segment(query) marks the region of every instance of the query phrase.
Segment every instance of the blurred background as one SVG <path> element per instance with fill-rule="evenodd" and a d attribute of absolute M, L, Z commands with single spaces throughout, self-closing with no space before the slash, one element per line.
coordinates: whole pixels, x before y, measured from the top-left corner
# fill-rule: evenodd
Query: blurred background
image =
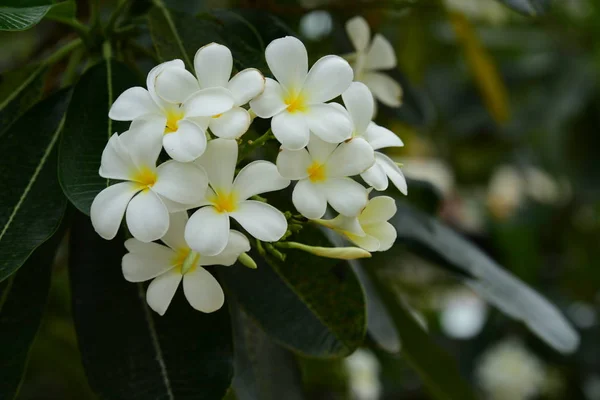
<path fill-rule="evenodd" d="M 531 335 L 522 324 L 510 320 L 441 270 L 405 251 L 397 261 L 401 267 L 389 272 L 389 280 L 399 287 L 427 331 L 453 355 L 463 372 L 484 399 L 501 400 L 542 399 L 575 399 L 600 400 L 600 327 L 597 319 L 600 306 L 600 205 L 600 94 L 597 83 L 600 72 L 600 0 L 556 0 L 547 15 L 526 18 L 495 0 L 328 1 L 324 0 L 280 1 L 197 1 L 169 0 L 168 7 L 194 14 L 212 7 L 253 7 L 275 14 L 289 24 L 304 41 L 311 56 L 352 51 L 343 26 L 347 20 L 359 14 L 367 19 L 373 32 L 381 32 L 397 50 L 398 70 L 390 73 L 404 87 L 403 105 L 396 110 L 380 105 L 376 121 L 387 126 L 402 138 L 406 146 L 391 155 L 401 164 L 409 181 L 409 195 L 405 200 L 435 215 L 476 243 L 495 260 L 556 304 L 583 336 L 579 350 L 571 356 L 560 355 Z M 28 368 L 18 399 L 93 399 L 82 369 L 71 319 L 66 242 L 57 257 L 47 312 L 31 353 Z M 382 352 L 369 342 L 346 360 L 298 359 L 306 399 L 428 399 L 420 381 L 402 359 Z M 45 56 L 45 51 L 64 39 L 68 31 L 56 23 L 46 21 L 23 33 L 0 32 L 0 100 L 7 97 L 14 74 L 28 72 L 20 66 Z M 85 20 L 89 9 L 86 0 L 77 3 L 79 19 Z M 141 46 L 150 44 L 149 33 L 142 31 L 138 39 Z M 139 66 L 145 73 L 154 63 L 143 59 Z M 113 2 L 103 1 L 101 5 L 109 11 Z M 420 195 L 426 186 L 427 201 Z"/>

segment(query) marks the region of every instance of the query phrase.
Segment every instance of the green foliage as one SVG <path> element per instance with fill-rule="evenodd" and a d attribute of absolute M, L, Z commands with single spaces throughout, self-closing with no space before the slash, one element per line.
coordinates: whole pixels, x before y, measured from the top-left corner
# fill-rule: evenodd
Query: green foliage
<path fill-rule="evenodd" d="M 18 8 L 14 7 L 0 7 L 0 30 L 7 31 L 19 31 L 28 29 L 40 22 L 45 15 L 50 10 L 51 6 L 47 5 L 45 6 L 39 6 Z"/>

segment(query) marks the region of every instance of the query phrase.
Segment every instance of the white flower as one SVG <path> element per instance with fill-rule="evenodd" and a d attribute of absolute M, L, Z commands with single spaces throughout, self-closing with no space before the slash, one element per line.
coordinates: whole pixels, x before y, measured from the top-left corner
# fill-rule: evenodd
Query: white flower
<path fill-rule="evenodd" d="M 312 134 L 306 149 L 292 150 L 281 149 L 276 161 L 278 170 L 283 177 L 299 181 L 294 188 L 292 198 L 294 206 L 305 217 L 313 219 L 323 217 L 328 203 L 338 212 L 348 216 L 356 216 L 368 201 L 368 191 L 360 184 L 348 177 L 360 174 L 374 164 L 374 153 L 372 147 L 363 139 L 357 137 L 339 145 L 326 142 Z"/>
<path fill-rule="evenodd" d="M 357 82 L 353 82 L 349 88 L 342 95 L 343 100 L 353 123 L 353 137 L 363 137 L 375 150 L 390 147 L 400 147 L 404 146 L 402 140 L 395 134 L 389 130 L 371 121 L 371 117 L 374 109 L 374 100 L 369 90 L 363 83 Z M 402 194 L 407 194 L 407 185 L 406 180 L 402 172 L 395 162 L 381 152 L 375 152 L 375 164 L 360 175 L 370 186 L 379 191 L 387 190 L 388 185 L 388 177 Z"/>
<path fill-rule="evenodd" d="M 261 118 L 273 118 L 271 122 L 272 132 L 285 149 L 298 150 L 308 145 L 310 131 L 329 143 L 339 143 L 349 138 L 351 133 L 350 122 L 345 114 L 327 102 L 338 96 L 348 88 L 353 78 L 352 68 L 345 60 L 338 56 L 330 55 L 323 57 L 316 62 L 308 72 L 308 59 L 306 49 L 300 40 L 289 36 L 272 41 L 266 48 L 265 56 L 270 69 L 277 81 L 267 78 L 264 92 L 250 103 L 252 110 Z"/>
<path fill-rule="evenodd" d="M 379 377 L 380 369 L 379 362 L 373 353 L 366 349 L 357 349 L 354 353 L 345 359 L 344 363 L 348 373 L 349 384 L 352 395 L 352 399 L 357 400 L 377 400 L 381 397 L 382 387 Z"/>
<path fill-rule="evenodd" d="M 184 229 L 188 220 L 187 211 L 171 214 L 170 229 L 161 239 L 167 246 L 156 243 L 143 243 L 135 239 L 129 239 L 125 243 L 128 252 L 122 259 L 122 271 L 125 279 L 131 282 L 142 282 L 152 279 L 146 294 L 147 303 L 155 311 L 161 315 L 165 313 L 182 279 L 185 296 L 192 307 L 206 313 L 211 313 L 221 308 L 224 303 L 224 293 L 216 279 L 202 266 L 219 265 L 229 266 L 234 264 L 239 256 L 243 253 L 250 250 L 250 245 L 247 238 L 242 234 L 234 230 L 230 230 L 227 245 L 221 253 L 215 256 L 205 256 L 190 249 L 184 239 Z"/>
<path fill-rule="evenodd" d="M 201 254 L 212 255 L 220 253 L 227 244 L 230 225 L 229 217 L 233 218 L 252 236 L 262 241 L 274 242 L 280 239 L 287 230 L 287 220 L 281 212 L 270 205 L 260 201 L 248 200 L 252 196 L 263 193 L 283 189 L 291 183 L 279 174 L 275 165 L 266 161 L 255 161 L 245 166 L 233 180 L 238 152 L 237 144 L 234 140 L 216 139 L 209 142 L 206 152 L 195 162 L 206 170 L 210 186 L 206 191 L 202 202 L 203 206 L 192 215 L 185 229 L 185 238 L 190 247 Z"/>
<path fill-rule="evenodd" d="M 385 196 L 379 196 L 371 199 L 357 217 L 348 217 L 340 214 L 335 218 L 331 220 L 317 220 L 315 221 L 343 235 L 358 246 L 370 252 L 377 251 L 385 251 L 391 248 L 396 239 L 397 235 L 395 228 L 387 221 L 394 216 L 397 210 L 395 202 L 391 197 Z"/>
<path fill-rule="evenodd" d="M 262 93 L 265 87 L 265 78 L 257 69 L 249 68 L 239 72 L 230 81 L 233 65 L 233 59 L 231 51 L 225 46 L 215 43 L 211 43 L 200 48 L 195 55 L 194 62 L 196 77 L 185 69 L 177 68 L 168 68 L 158 75 L 156 82 L 156 92 L 163 98 L 172 103 L 179 103 L 197 91 L 212 88 L 225 88 L 234 99 L 233 107 L 210 117 L 195 120 L 204 128 L 208 127 L 214 135 L 221 138 L 236 139 L 242 136 L 249 128 L 251 121 L 248 111 L 241 107 L 255 97 Z"/>
<path fill-rule="evenodd" d="M 114 120 L 125 121 L 134 121 L 142 117 L 152 122 L 151 129 L 164 133 L 162 141 L 166 151 L 173 159 L 183 162 L 191 161 L 200 156 L 205 150 L 207 141 L 203 121 L 208 117 L 228 111 L 233 107 L 235 100 L 231 93 L 227 89 L 215 87 L 200 90 L 177 86 L 172 89 L 180 95 L 173 101 L 167 101 L 157 95 L 155 88 L 157 78 L 163 71 L 172 69 L 185 72 L 184 63 L 180 60 L 173 60 L 154 67 L 149 73 L 147 79 L 147 90 L 141 87 L 134 87 L 127 90 L 120 95 L 113 104 L 109 112 L 109 117 Z"/>
<path fill-rule="evenodd" d="M 150 242 L 158 239 L 164 235 L 169 225 L 169 209 L 174 206 L 181 209 L 187 204 L 197 204 L 201 199 L 201 194 L 208 184 L 206 173 L 193 164 L 186 164 L 173 161 L 167 161 L 156 168 L 156 162 L 161 150 L 162 132 L 147 128 L 154 122 L 140 119 L 132 123 L 130 130 L 119 135 L 113 134 L 103 152 L 99 174 L 105 178 L 125 181 L 108 187 L 99 193 L 94 200 L 91 207 L 91 219 L 94 227 L 100 236 L 106 239 L 114 238 L 118 230 L 125 211 L 128 228 L 134 237 L 143 242 Z"/>
<path fill-rule="evenodd" d="M 401 106 L 402 89 L 400 85 L 392 78 L 378 71 L 395 68 L 397 64 L 396 56 L 393 48 L 387 39 L 380 34 L 376 34 L 371 42 L 370 40 L 371 36 L 370 29 L 365 19 L 360 15 L 349 20 L 346 24 L 346 31 L 356 51 L 347 57 L 353 60 L 353 66 L 355 79 L 364 83 L 369 87 L 375 98 L 384 104 L 391 107 L 397 107 Z"/>

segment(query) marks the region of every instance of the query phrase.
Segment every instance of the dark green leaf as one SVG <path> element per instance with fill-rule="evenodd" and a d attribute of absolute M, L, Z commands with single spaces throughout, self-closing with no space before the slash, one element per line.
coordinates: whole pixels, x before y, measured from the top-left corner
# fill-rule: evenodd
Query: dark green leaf
<path fill-rule="evenodd" d="M 70 276 L 73 298 L 73 315 L 84 366 L 91 386 L 102 398 L 114 400 L 157 399 L 176 399 L 213 400 L 222 398 L 230 385 L 233 373 L 233 355 L 230 320 L 226 305 L 216 313 L 206 314 L 193 310 L 179 289 L 165 316 L 161 317 L 147 306 L 145 298 L 145 285 L 128 282 L 123 278 L 120 265 L 124 252 L 123 237 L 119 235 L 115 240 L 105 241 L 96 234 L 88 218 L 78 213 L 72 228 L 71 239 Z"/>
<path fill-rule="evenodd" d="M 293 354 L 277 344 L 262 331 L 239 307 L 235 302 L 230 302 L 230 311 L 232 315 L 235 351 L 235 374 L 233 382 L 233 386 L 238 400 L 299 400 L 303 398 L 300 372 Z"/>
<path fill-rule="evenodd" d="M 27 7 L 0 7 L 0 31 L 19 31 L 28 29 L 40 22 L 41 20 L 51 8 L 50 4 L 41 6 Z"/>
<path fill-rule="evenodd" d="M 398 202 L 398 213 L 390 221 L 395 227 L 398 233 L 398 242 L 407 244 L 409 248 L 428 260 L 433 261 L 455 272 L 470 287 L 509 316 L 522 321 L 536 334 L 557 350 L 566 353 L 573 352 L 579 345 L 579 336 L 558 309 L 539 294 L 505 270 L 475 246 L 456 233 L 433 218 L 405 204 Z M 389 255 L 377 254 L 367 262 L 369 266 L 384 262 L 384 258 L 394 259 L 393 249 Z"/>
<path fill-rule="evenodd" d="M 62 229 L 48 241 L 34 251 L 21 270 L 0 284 L 0 342 L 6 344 L 0 347 L 0 399 L 13 399 L 17 392 L 27 363 L 30 348 L 37 332 L 44 312 L 50 281 L 52 263 L 63 233 Z"/>
<path fill-rule="evenodd" d="M 0 182 L 0 247 L 0 282 L 12 274 L 25 262 L 33 250 L 49 238 L 57 229 L 64 213 L 66 202 L 59 185 L 56 173 L 57 163 L 57 156 L 54 148 L 63 124 L 65 111 L 70 97 L 70 92 L 62 91 L 41 102 L 25 113 L 3 136 L 3 142 L 0 148 L 0 174 L 3 178 Z"/>
<path fill-rule="evenodd" d="M 251 254 L 259 266 L 255 271 L 244 267 L 219 269 L 230 295 L 234 297 L 246 312 L 258 322 L 262 329 L 284 345 L 304 354 L 322 357 L 343 356 L 351 353 L 363 342 L 366 321 L 364 297 L 359 283 L 353 272 L 345 262 L 317 257 L 297 250 L 288 250 L 285 263 L 269 258 L 268 262 L 256 253 Z M 297 241 L 319 245 L 324 243 L 314 243 L 314 238 L 321 234 L 314 229 L 305 228 L 308 232 Z"/>
<path fill-rule="evenodd" d="M 402 342 L 402 353 L 410 365 L 417 371 L 426 387 L 434 398 L 441 400 L 463 400 L 476 399 L 468 385 L 459 373 L 456 363 L 442 348 L 437 345 L 421 327 L 401 302 L 398 296 L 387 285 L 383 284 L 377 275 L 375 265 L 371 265 L 363 269 L 379 294 L 389 313 Z"/>
<path fill-rule="evenodd" d="M 512 9 L 521 13 L 525 15 L 532 16 L 536 16 L 541 15 L 545 13 L 549 10 L 551 4 L 551 0 L 498 0 Z"/>
<path fill-rule="evenodd" d="M 403 91 L 402 100 L 402 105 L 398 108 L 391 108 L 379 103 L 378 106 L 386 113 L 394 116 L 403 122 L 412 126 L 428 127 L 433 125 L 437 117 L 435 108 L 429 96 L 425 90 L 416 86 L 411 82 L 398 70 L 390 70 L 389 75 L 401 85 Z"/>
<path fill-rule="evenodd" d="M 69 21 L 73 20 L 76 16 L 76 3 L 72 0 L 64 1 L 56 4 L 49 10 L 45 16 L 45 18 L 61 22 Z"/>
<path fill-rule="evenodd" d="M 111 121 L 108 117 L 109 107 L 117 96 L 128 88 L 135 85 L 135 77 L 126 66 L 113 60 L 108 60 L 93 67 L 85 73 L 75 87 L 72 100 L 67 113 L 62 140 L 60 144 L 59 167 L 59 179 L 64 192 L 70 201 L 82 212 L 89 214 L 91 204 L 95 196 L 107 186 L 107 180 L 100 177 L 98 173 L 102 152 L 110 136 L 116 132 L 121 132 L 127 129 L 127 123 Z"/>

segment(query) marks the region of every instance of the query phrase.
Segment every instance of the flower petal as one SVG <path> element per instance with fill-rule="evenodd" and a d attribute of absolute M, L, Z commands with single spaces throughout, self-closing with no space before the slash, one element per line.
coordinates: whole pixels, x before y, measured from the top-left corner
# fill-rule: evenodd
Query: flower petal
<path fill-rule="evenodd" d="M 365 51 L 369 43 L 370 39 L 370 29 L 368 24 L 366 20 L 361 16 L 356 16 L 346 22 L 346 31 L 355 49 L 359 52 Z"/>
<path fill-rule="evenodd" d="M 200 265 L 219 265 L 230 266 L 234 264 L 242 253 L 250 251 L 251 247 L 249 241 L 245 235 L 235 230 L 230 230 L 227 245 L 222 252 L 214 256 L 202 256 L 200 259 Z"/>
<path fill-rule="evenodd" d="M 172 67 L 170 68 L 164 68 L 157 76 L 155 82 L 155 88 L 157 95 L 168 102 L 178 104 L 183 102 L 194 93 L 200 89 L 197 79 L 188 71 L 181 68 Z"/>
<path fill-rule="evenodd" d="M 109 118 L 113 120 L 122 121 L 131 121 L 141 116 L 151 114 L 160 114 L 161 111 L 152 98 L 149 92 L 145 89 L 141 87 L 132 87 L 123 92 L 113 103 L 109 111 Z"/>
<path fill-rule="evenodd" d="M 196 211 L 190 218 L 186 226 L 184 235 L 186 241 L 191 248 L 202 255 L 212 256 L 220 253 L 225 249 L 228 240 L 230 223 L 228 214 L 217 212 L 215 208 L 211 206 L 206 206 Z"/>
<path fill-rule="evenodd" d="M 367 130 L 373 114 L 374 104 L 374 99 L 368 87 L 360 82 L 353 82 L 347 90 L 342 94 L 342 98 L 354 125 L 354 133 L 357 135 L 362 135 Z"/>
<path fill-rule="evenodd" d="M 368 191 L 360 184 L 349 178 L 336 178 L 329 180 L 322 185 L 328 202 L 333 208 L 341 214 L 350 217 L 358 215 L 368 202 Z"/>
<path fill-rule="evenodd" d="M 235 104 L 238 106 L 244 105 L 254 98 L 260 95 L 265 89 L 265 78 L 261 72 L 254 68 L 248 68 L 241 71 L 234 76 L 229 82 L 227 86 L 233 95 L 235 100 Z"/>
<path fill-rule="evenodd" d="M 382 73 L 370 72 L 365 74 L 361 80 L 368 86 L 375 98 L 384 104 L 390 107 L 398 107 L 401 105 L 402 89 L 400 85 L 392 78 Z"/>
<path fill-rule="evenodd" d="M 235 102 L 233 96 L 229 90 L 221 87 L 213 87 L 211 88 L 203 89 L 196 92 L 186 99 L 185 103 L 183 104 L 185 116 L 188 117 L 199 117 L 212 116 L 223 113 L 229 110 L 233 107 Z"/>
<path fill-rule="evenodd" d="M 404 145 L 401 139 L 394 133 L 388 129 L 377 124 L 372 121 L 368 126 L 366 131 L 364 135 L 364 139 L 368 141 L 375 151 L 376 150 L 388 147 L 403 147 Z"/>
<path fill-rule="evenodd" d="M 359 220 L 362 226 L 388 221 L 390 219 L 395 215 L 397 208 L 394 199 L 388 196 L 378 196 L 371 199 L 359 216 Z"/>
<path fill-rule="evenodd" d="M 162 274 L 174 267 L 175 252 L 167 247 L 156 243 L 145 243 L 141 242 L 136 239 L 128 239 L 126 242 L 136 241 L 135 248 L 143 251 L 126 253 L 122 260 L 122 272 L 125 279 L 130 282 L 143 282 Z"/>
<path fill-rule="evenodd" d="M 309 131 L 305 116 L 305 114 L 300 112 L 291 113 L 286 111 L 284 111 L 272 117 L 271 125 L 272 131 L 274 135 L 284 148 L 291 150 L 297 150 L 301 149 L 307 145 L 309 140 Z"/>
<path fill-rule="evenodd" d="M 407 195 L 407 183 L 404 175 L 401 170 L 392 159 L 381 153 L 375 152 L 376 163 L 381 166 L 393 184 L 397 187 L 399 191 L 405 195 Z"/>
<path fill-rule="evenodd" d="M 271 78 L 265 78 L 265 90 L 258 96 L 250 101 L 250 106 L 256 115 L 262 118 L 269 118 L 279 113 L 288 107 L 287 106 L 284 101 L 285 97 L 284 91 L 280 84 Z"/>
<path fill-rule="evenodd" d="M 126 215 L 127 226 L 133 237 L 143 242 L 149 242 L 160 239 L 167 231 L 169 224 L 169 215 L 166 207 L 157 194 L 150 190 L 143 190 L 131 200 L 127 208 Z"/>
<path fill-rule="evenodd" d="M 232 72 L 233 60 L 231 52 L 227 47 L 216 43 L 211 43 L 202 47 L 196 52 L 194 60 L 194 65 L 196 76 L 202 88 L 219 87 L 226 87 Z"/>
<path fill-rule="evenodd" d="M 251 123 L 251 119 L 249 114 L 243 107 L 235 107 L 219 116 L 212 117 L 209 126 L 212 133 L 218 137 L 228 139 L 236 139 L 240 137 L 245 133 L 246 133 Z"/>
<path fill-rule="evenodd" d="M 174 213 L 184 211 L 204 205 L 208 204 L 209 203 L 203 202 L 198 203 L 200 204 L 184 204 L 176 202 L 164 197 L 160 196 L 163 202 L 167 208 L 169 212 L 170 213 Z"/>
<path fill-rule="evenodd" d="M 292 200 L 295 207 L 301 214 L 307 218 L 313 219 L 320 218 L 324 215 L 327 208 L 327 200 L 322 185 L 316 185 L 312 183 L 307 179 L 303 179 L 298 182 L 294 188 L 292 196 Z"/>
<path fill-rule="evenodd" d="M 137 169 L 154 169 L 159 155 L 162 149 L 162 140 L 165 122 L 165 118 L 161 116 L 146 116 L 137 119 L 131 123 L 129 130 L 124 132 L 120 135 L 121 142 L 130 155 L 131 159 L 136 165 Z"/>
<path fill-rule="evenodd" d="M 310 140 L 307 146 L 307 149 L 310 154 L 312 161 L 315 161 L 321 164 L 325 164 L 329 157 L 338 146 L 338 143 L 332 143 L 326 142 L 314 134 L 310 134 Z"/>
<path fill-rule="evenodd" d="M 165 314 L 176 292 L 180 282 L 182 279 L 182 275 L 177 271 L 173 269 L 155 278 L 148 287 L 146 295 L 146 301 L 151 308 L 161 316 Z"/>
<path fill-rule="evenodd" d="M 287 92 L 299 92 L 304 81 L 307 75 L 308 65 L 308 58 L 306 49 L 303 43 L 297 38 L 290 36 L 273 40 L 267 47 L 265 51 L 266 60 L 269 67 L 274 76 Z"/>
<path fill-rule="evenodd" d="M 179 122 L 177 131 L 172 132 L 162 135 L 162 145 L 169 156 L 177 161 L 184 162 L 190 162 L 201 156 L 205 151 L 207 144 L 207 140 L 205 131 L 193 121 L 183 120 Z"/>
<path fill-rule="evenodd" d="M 278 171 L 277 166 L 269 161 L 259 160 L 250 163 L 241 169 L 234 181 L 233 185 L 233 189 L 237 195 L 239 200 L 245 200 L 255 195 L 280 190 L 285 188 L 290 185 L 290 180 L 282 177 Z"/>
<path fill-rule="evenodd" d="M 287 221 L 283 213 L 274 207 L 266 203 L 250 200 L 239 202 L 238 209 L 230 214 L 248 233 L 257 239 L 268 242 L 274 242 L 280 240 L 287 230 Z"/>
<path fill-rule="evenodd" d="M 136 166 L 121 142 L 121 139 L 119 135 L 115 133 L 110 138 L 106 146 L 103 151 L 101 159 L 101 165 L 99 171 L 99 175 L 105 178 L 123 180 L 129 180 L 132 170 L 136 170 Z"/>
<path fill-rule="evenodd" d="M 379 241 L 376 237 L 366 234 L 362 236 L 358 236 L 350 233 L 346 233 L 346 235 L 353 243 L 362 248 L 370 252 L 378 251 L 381 246 Z"/>
<path fill-rule="evenodd" d="M 390 249 L 394 243 L 397 237 L 397 233 L 394 227 L 388 222 L 376 224 L 365 226 L 364 228 L 367 235 L 375 238 L 379 241 L 380 245 L 377 251 L 385 251 Z"/>
<path fill-rule="evenodd" d="M 305 178 L 309 175 L 307 171 L 313 160 L 306 149 L 294 150 L 287 150 L 283 148 L 279 152 L 276 163 L 279 173 L 284 177 L 288 179 L 297 180 Z"/>
<path fill-rule="evenodd" d="M 188 215 L 186 211 L 181 211 L 169 214 L 169 227 L 167 231 L 160 240 L 172 249 L 176 251 L 179 250 L 189 248 L 189 247 L 185 241 L 184 235 L 185 227 L 188 221 Z"/>
<path fill-rule="evenodd" d="M 352 125 L 348 115 L 331 104 L 319 104 L 317 105 L 311 105 L 309 109 L 304 115 L 306 115 L 306 121 L 311 131 L 325 141 L 332 143 L 339 143 L 351 137 L 352 129 Z"/>
<path fill-rule="evenodd" d="M 393 48 L 389 41 L 385 37 L 380 34 L 376 34 L 366 55 L 365 60 L 364 68 L 371 70 L 388 69 L 395 68 L 397 64 L 396 56 Z"/>
<path fill-rule="evenodd" d="M 171 160 L 160 165 L 157 169 L 157 178 L 156 182 L 152 188 L 152 190 L 159 194 L 176 202 L 186 204 L 196 204 L 201 201 L 208 186 L 208 178 L 206 172 L 200 167 L 192 163 L 182 163 Z"/>
<path fill-rule="evenodd" d="M 140 190 L 137 184 L 132 182 L 122 182 L 108 187 L 100 192 L 94 199 L 90 211 L 90 217 L 95 230 L 101 237 L 108 240 L 113 239 L 116 235 L 126 209 L 132 197 Z"/>
<path fill-rule="evenodd" d="M 161 108 L 168 107 L 170 104 L 161 98 L 156 94 L 155 85 L 156 79 L 159 74 L 165 69 L 170 68 L 176 68 L 185 69 L 185 65 L 183 61 L 179 59 L 175 59 L 167 62 L 164 62 L 158 65 L 151 69 L 147 76 L 146 82 L 148 91 L 155 103 Z"/>
<path fill-rule="evenodd" d="M 312 67 L 309 72 L 303 85 L 302 92 L 307 98 L 308 104 L 319 104 L 330 100 L 342 94 L 350 85 L 354 77 L 352 68 L 347 61 L 340 57 L 335 55 L 327 55 L 318 60 Z"/>
<path fill-rule="evenodd" d="M 232 186 L 238 154 L 238 148 L 237 144 L 234 140 L 222 139 L 214 139 L 209 142 L 206 150 L 202 156 L 194 162 L 203 168 L 208 175 L 208 179 L 213 189 L 220 191 L 229 191 Z"/>
<path fill-rule="evenodd" d="M 381 166 L 375 161 L 375 164 L 364 172 L 360 174 L 361 178 L 370 186 L 379 191 L 383 191 L 387 189 L 388 185 L 388 178 L 385 172 Z"/>
<path fill-rule="evenodd" d="M 336 177 L 344 177 L 357 175 L 365 171 L 373 165 L 375 161 L 373 149 L 367 141 L 361 138 L 354 138 L 349 141 L 341 144 L 336 148 L 327 160 L 327 171 L 329 176 Z"/>
<path fill-rule="evenodd" d="M 208 271 L 201 267 L 197 267 L 194 271 L 190 271 L 183 276 L 183 286 L 185 297 L 193 308 L 204 313 L 210 313 L 218 310 L 224 305 L 224 293 L 219 283 Z"/>

